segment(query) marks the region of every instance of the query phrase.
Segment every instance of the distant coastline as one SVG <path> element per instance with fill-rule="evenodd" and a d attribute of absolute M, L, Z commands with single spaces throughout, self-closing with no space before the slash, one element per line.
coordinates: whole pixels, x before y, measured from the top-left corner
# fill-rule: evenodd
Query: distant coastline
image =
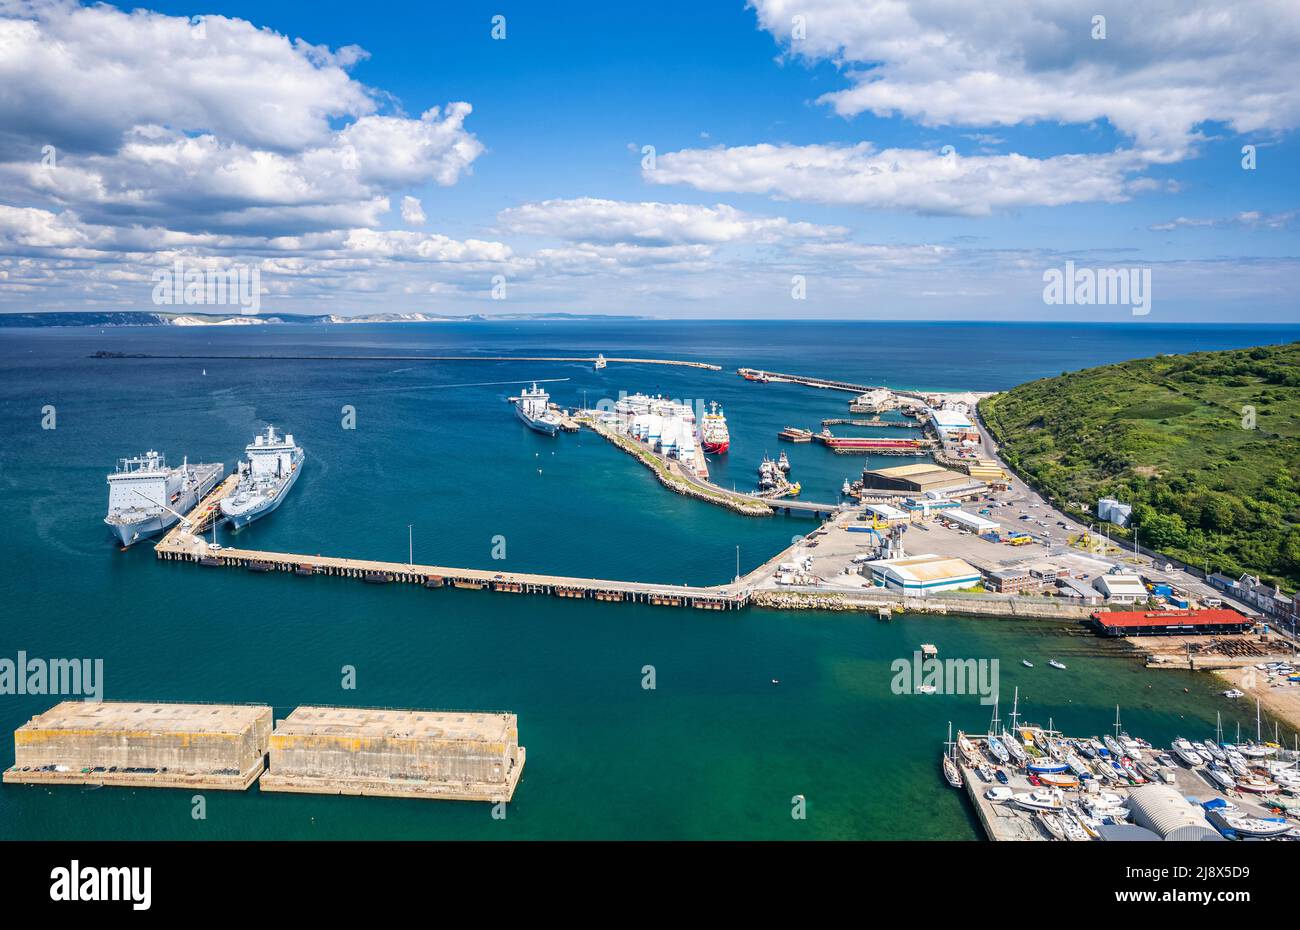
<path fill-rule="evenodd" d="M 334 325 L 378 323 L 455 323 L 520 320 L 625 321 L 654 319 L 647 316 L 567 313 L 561 312 L 487 315 L 481 314 L 383 313 L 344 316 L 329 314 L 260 314 L 137 311 L 79 312 L 51 312 L 0 314 L 0 327 L 34 327 L 211 326 L 252 326 L 282 324 Z"/>

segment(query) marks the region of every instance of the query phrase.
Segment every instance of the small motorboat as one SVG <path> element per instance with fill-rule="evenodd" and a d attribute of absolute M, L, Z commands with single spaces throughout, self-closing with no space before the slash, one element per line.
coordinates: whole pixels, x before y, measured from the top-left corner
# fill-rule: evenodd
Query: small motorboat
<path fill-rule="evenodd" d="M 1245 696 L 1243 691 L 1234 688 L 1223 691 L 1222 694 L 1225 698 L 1234 699 L 1238 699 Z"/>
<path fill-rule="evenodd" d="M 1038 775 L 1039 780 L 1045 785 L 1056 788 L 1075 788 L 1079 786 L 1079 780 L 1075 775 L 1062 773 L 1061 774 L 1046 773 Z"/>
<path fill-rule="evenodd" d="M 1208 760 L 1203 758 L 1190 741 L 1180 737 L 1174 740 L 1172 747 L 1174 752 L 1179 759 L 1191 769 L 1205 764 Z"/>
<path fill-rule="evenodd" d="M 1037 811 L 1036 816 L 1038 821 L 1049 835 L 1052 839 L 1064 841 L 1066 837 L 1065 831 L 1060 818 L 1054 813 L 1046 811 Z"/>
<path fill-rule="evenodd" d="M 1065 664 L 1054 659 L 1048 661 L 1048 664 L 1053 668 L 1063 670 L 1067 668 Z"/>
<path fill-rule="evenodd" d="M 992 770 L 986 763 L 980 762 L 976 767 L 981 779 L 987 783 L 991 783 L 994 779 Z"/>
<path fill-rule="evenodd" d="M 1017 807 L 1031 811 L 1038 811 L 1057 812 L 1063 809 L 1062 795 L 1059 790 L 1051 788 L 1041 788 L 1027 793 L 1015 794 L 1011 797 Z"/>
<path fill-rule="evenodd" d="M 1009 785 L 1009 779 L 1006 773 L 1000 768 L 995 770 L 995 776 L 998 782 L 1003 785 Z"/>
<path fill-rule="evenodd" d="M 1022 663 L 1025 667 L 1030 668 L 1034 667 L 1033 663 L 1026 659 L 1022 659 Z"/>
<path fill-rule="evenodd" d="M 1246 836 L 1258 838 L 1280 837 L 1291 829 L 1291 825 L 1282 820 L 1252 817 L 1238 810 L 1229 810 L 1215 809 L 1207 812 L 1207 816 L 1211 823 L 1222 832 L 1230 832 L 1238 836 Z"/>
<path fill-rule="evenodd" d="M 1224 769 L 1217 766 L 1217 764 L 1206 769 L 1206 774 L 1217 787 L 1224 791 L 1234 791 L 1237 787 L 1237 783 L 1230 773 Z"/>

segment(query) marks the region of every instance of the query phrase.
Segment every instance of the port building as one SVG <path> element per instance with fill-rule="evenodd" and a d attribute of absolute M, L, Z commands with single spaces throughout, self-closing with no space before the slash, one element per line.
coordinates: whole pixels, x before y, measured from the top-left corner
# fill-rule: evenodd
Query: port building
<path fill-rule="evenodd" d="M 1152 831 L 1165 841 L 1182 841 L 1223 840 L 1222 836 L 1207 820 L 1200 808 L 1189 803 L 1178 790 L 1170 786 L 1161 784 L 1148 784 L 1131 788 L 1128 793 L 1128 805 L 1134 824 Z"/>
<path fill-rule="evenodd" d="M 1131 604 L 1139 600 L 1145 600 L 1149 594 L 1140 577 L 1136 574 L 1124 573 L 1112 573 L 1099 576 L 1094 579 L 1093 585 L 1109 602 L 1125 604 Z"/>
<path fill-rule="evenodd" d="M 862 477 L 863 489 L 884 490 L 917 494 L 971 484 L 971 477 L 932 463 L 915 463 L 906 465 L 879 469 L 865 469 Z"/>
<path fill-rule="evenodd" d="M 1235 611 L 1227 609 L 1203 610 L 1165 610 L 1142 612 L 1097 611 L 1090 616 L 1093 627 L 1101 634 L 1114 637 L 1176 635 L 1221 635 L 1247 632 L 1253 625 L 1252 620 Z"/>
<path fill-rule="evenodd" d="M 155 787 L 196 787 L 243 791 L 262 773 L 272 726 L 272 710 L 266 705 L 106 702 L 69 700 L 34 717 L 14 732 L 15 764 L 2 775 L 5 782 L 30 783 L 68 783 Z"/>
<path fill-rule="evenodd" d="M 959 529 L 966 530 L 977 535 L 984 535 L 990 533 L 998 533 L 1001 524 L 979 515 L 969 513 L 960 509 L 943 510 L 937 515 L 937 519 Z"/>
<path fill-rule="evenodd" d="M 913 594 L 925 594 L 969 588 L 979 584 L 981 580 L 981 573 L 962 559 L 928 554 L 869 561 L 865 563 L 873 582 L 888 589 Z"/>
<path fill-rule="evenodd" d="M 906 522 L 909 518 L 909 514 L 905 511 L 887 504 L 867 504 L 864 510 L 875 518 L 888 523 L 897 522 Z"/>
<path fill-rule="evenodd" d="M 510 713 L 466 713 L 396 709 L 302 706 L 277 723 L 270 739 L 270 765 L 258 784 L 261 790 L 290 792 L 505 802 L 512 797 L 524 765 L 525 751 L 518 743 L 517 716 Z"/>
<path fill-rule="evenodd" d="M 969 418 L 964 412 L 954 409 L 939 409 L 929 408 L 927 412 L 936 431 L 940 437 L 946 440 L 958 440 L 977 436 L 973 425 Z"/>

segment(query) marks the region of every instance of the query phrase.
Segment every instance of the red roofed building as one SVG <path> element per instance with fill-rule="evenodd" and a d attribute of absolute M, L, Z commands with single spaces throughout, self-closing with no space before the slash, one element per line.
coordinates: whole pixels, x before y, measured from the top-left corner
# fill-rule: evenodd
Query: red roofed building
<path fill-rule="evenodd" d="M 1092 625 L 1101 634 L 1111 636 L 1210 635 L 1247 632 L 1255 622 L 1232 609 L 1208 609 L 1203 610 L 1182 610 L 1115 612 L 1099 611 L 1092 614 Z"/>

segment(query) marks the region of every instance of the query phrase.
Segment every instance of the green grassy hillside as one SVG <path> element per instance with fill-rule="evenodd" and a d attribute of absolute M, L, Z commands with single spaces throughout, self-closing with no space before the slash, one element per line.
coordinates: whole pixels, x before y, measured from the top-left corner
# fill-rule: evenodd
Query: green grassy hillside
<path fill-rule="evenodd" d="M 1093 509 L 1099 496 L 1113 496 L 1134 505 L 1134 519 L 1142 544 L 1231 575 L 1249 570 L 1293 589 L 1300 585 L 1300 342 L 1287 345 L 1136 360 L 1028 383 L 985 400 L 979 410 L 1010 464 L 1061 506 L 1076 500 Z"/>

